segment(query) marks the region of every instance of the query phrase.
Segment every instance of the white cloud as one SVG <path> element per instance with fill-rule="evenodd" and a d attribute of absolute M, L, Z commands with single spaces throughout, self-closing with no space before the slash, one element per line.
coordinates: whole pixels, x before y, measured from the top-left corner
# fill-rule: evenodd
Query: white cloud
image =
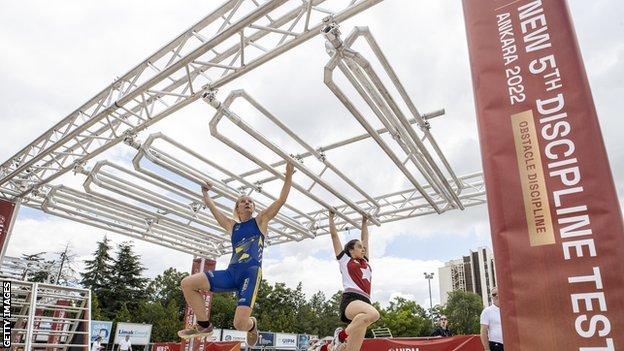
<path fill-rule="evenodd" d="M 214 2 L 194 1 L 183 4 L 161 1 L 108 1 L 105 6 L 77 0 L 68 0 L 53 6 L 40 0 L 3 3 L 1 18 L 0 46 L 8 49 L 0 58 L 0 110 L 5 131 L 0 139 L 0 160 L 6 159 L 98 92 L 116 77 L 127 71 L 206 14 L 215 6 Z M 447 116 L 432 120 L 433 133 L 459 175 L 475 171 L 481 167 L 461 6 L 458 1 L 436 2 L 387 0 L 342 25 L 345 35 L 355 25 L 368 25 L 422 113 L 445 107 Z M 318 37 L 222 88 L 218 98 L 224 99 L 230 89 L 243 88 L 317 147 L 361 132 L 361 128 L 322 83 L 322 68 L 327 61 L 322 39 Z M 624 205 L 624 145 L 619 134 L 624 128 L 622 117 L 624 88 L 622 84 L 624 51 L 624 4 L 615 0 L 586 1 L 574 0 L 570 4 L 595 101 L 621 205 Z M 435 271 L 442 261 L 397 257 L 387 248 L 404 234 L 428 239 L 441 233 L 482 238 L 490 234 L 486 208 L 482 206 L 439 216 L 430 216 L 389 224 L 371 231 L 372 262 L 374 271 L 374 298 L 384 302 L 395 296 L 408 296 L 428 307 L 428 288 L 421 272 Z M 328 236 L 269 248 L 266 255 L 265 276 L 271 282 L 283 281 L 293 287 L 299 281 L 303 281 L 306 294 L 321 289 L 329 295 L 340 288 L 339 270 L 333 260 Z M 80 258 L 88 258 L 105 231 L 61 219 L 45 216 L 41 219 L 18 219 L 7 253 L 14 256 L 41 251 L 60 251 L 68 240 Z M 207 124 L 215 111 L 199 101 L 167 118 L 139 137 L 144 140 L 149 132 L 163 131 L 208 157 L 235 167 L 245 168 L 246 161 L 225 151 L 223 145 L 209 137 Z M 191 266 L 191 256 L 137 240 L 135 247 L 152 277 L 171 266 L 187 272 Z M 359 163 L 351 154 L 336 156 L 336 162 L 344 162 L 366 187 L 392 188 L 397 185 L 382 176 L 366 180 L 370 166 Z M 117 160 L 125 159 L 132 150 L 123 144 L 99 157 Z M 80 189 L 85 176 L 69 174 L 56 181 Z M 115 243 L 129 239 L 118 234 L 108 233 Z M 436 279 L 432 284 L 432 294 L 436 303 L 438 284 Z M 221 257 L 217 267 L 224 268 L 229 258 Z M 442 246 L 439 255 L 446 257 Z"/>
<path fill-rule="evenodd" d="M 155 277 L 169 267 L 173 267 L 181 271 L 190 271 L 193 256 L 154 244 L 130 238 L 126 236 L 109 232 L 79 223 L 46 215 L 41 219 L 20 219 L 15 223 L 6 255 L 19 257 L 23 254 L 32 254 L 40 252 L 54 253 L 62 251 L 68 242 L 72 252 L 77 255 L 76 262 L 76 267 L 80 270 L 84 269 L 84 260 L 92 259 L 92 255 L 96 248 L 96 242 L 101 241 L 105 235 L 110 239 L 113 247 L 111 254 L 114 257 L 117 250 L 116 245 L 124 241 L 130 241 L 134 243 L 134 252 L 141 256 L 141 263 L 148 269 L 144 274 L 150 277 Z"/>
<path fill-rule="evenodd" d="M 424 261 L 416 259 L 399 258 L 388 256 L 377 259 L 371 259 L 371 266 L 373 271 L 372 288 L 372 299 L 386 306 L 389 300 L 396 296 L 409 297 L 414 299 L 423 306 L 428 306 L 429 302 L 427 282 L 424 278 L 423 272 L 437 272 L 437 268 L 444 264 L 439 261 Z M 263 266 L 264 278 L 271 283 L 282 282 L 293 288 L 301 281 L 307 298 L 319 290 L 329 297 L 342 288 L 341 278 L 338 265 L 335 259 L 331 258 L 333 253 L 326 249 L 328 259 L 321 259 L 311 256 L 300 257 L 294 256 L 289 256 L 278 259 L 265 259 Z M 433 301 L 434 305 L 439 302 L 438 295 L 438 284 L 436 278 L 431 283 Z"/>

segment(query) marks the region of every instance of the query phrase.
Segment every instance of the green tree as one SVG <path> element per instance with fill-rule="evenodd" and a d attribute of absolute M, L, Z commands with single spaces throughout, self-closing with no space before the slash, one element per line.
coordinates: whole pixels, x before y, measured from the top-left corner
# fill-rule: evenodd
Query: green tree
<path fill-rule="evenodd" d="M 91 297 L 91 319 L 94 320 L 100 320 L 104 319 L 104 317 L 101 310 L 99 300 L 96 293 L 92 292 Z"/>
<path fill-rule="evenodd" d="M 259 325 L 268 330 L 279 332 L 292 332 L 296 319 L 298 301 L 295 290 L 286 287 L 284 283 L 276 283 L 275 286 L 271 286 L 263 280 L 259 289 L 256 307 Z"/>
<path fill-rule="evenodd" d="M 444 311 L 449 320 L 449 326 L 457 335 L 468 334 L 475 334 L 479 333 L 480 327 L 480 314 L 483 309 L 482 300 L 480 296 L 474 293 L 461 291 L 454 291 L 449 294 L 446 307 L 445 307 Z"/>
<path fill-rule="evenodd" d="M 344 323 L 340 319 L 340 305 L 342 298 L 343 291 L 338 291 L 329 299 L 324 303 L 321 315 L 321 322 L 323 327 L 319 330 L 319 335 L 332 335 L 335 329 L 340 326 L 344 326 Z"/>
<path fill-rule="evenodd" d="M 50 282 L 53 273 L 52 268 L 56 262 L 53 260 L 47 260 L 42 262 L 39 262 L 39 266 L 33 266 L 28 274 L 28 280 L 32 282 L 39 282 L 41 283 Z"/>
<path fill-rule="evenodd" d="M 401 297 L 396 297 L 391 300 L 387 309 L 383 309 L 377 303 L 375 306 L 380 313 L 380 318 L 374 327 L 386 327 L 390 329 L 393 336 L 399 337 L 414 336 L 427 336 L 431 334 L 432 330 L 432 325 L 424 308 L 414 302 Z"/>
<path fill-rule="evenodd" d="M 116 312 L 116 314 L 114 320 L 116 323 L 119 322 L 134 322 L 133 318 L 133 314 L 131 314 L 126 304 L 124 302 Z"/>
<path fill-rule="evenodd" d="M 181 280 L 189 274 L 187 273 L 178 271 L 174 268 L 169 268 L 159 275 L 150 282 L 147 288 L 147 292 L 149 300 L 154 302 L 159 301 L 164 306 L 168 306 L 173 301 L 175 301 L 178 308 L 177 316 L 178 320 L 183 321 L 186 304 L 180 284 Z"/>
<path fill-rule="evenodd" d="M 445 314 L 444 306 L 440 305 L 436 305 L 432 307 L 434 308 L 429 309 L 428 314 L 429 314 L 429 318 L 434 322 L 438 321 L 440 317 L 441 316 Z"/>
<path fill-rule="evenodd" d="M 142 277 L 142 273 L 145 269 L 140 262 L 140 257 L 133 252 L 131 242 L 124 242 L 119 244 L 116 258 L 115 258 L 111 276 L 111 304 L 114 310 L 123 304 L 126 304 L 130 311 L 135 311 L 138 307 L 139 303 L 147 297 L 146 287 L 149 281 L 147 278 Z"/>
<path fill-rule="evenodd" d="M 85 270 L 81 275 L 81 285 L 86 288 L 91 289 L 92 293 L 96 295 L 100 303 L 102 310 L 102 317 L 111 318 L 115 315 L 111 298 L 112 264 L 113 260 L 110 254 L 111 247 L 109 243 L 110 240 L 105 236 L 102 241 L 97 242 L 97 247 L 93 255 L 93 260 L 85 260 Z"/>
<path fill-rule="evenodd" d="M 42 282 L 46 280 L 49 276 L 49 272 L 45 274 L 45 270 L 42 272 L 39 268 L 44 265 L 45 259 L 41 256 L 46 254 L 46 252 L 40 252 L 35 254 L 22 254 L 21 260 L 26 261 L 26 267 L 22 273 L 22 280 L 34 282 Z"/>
<path fill-rule="evenodd" d="M 210 320 L 216 327 L 221 328 L 232 328 L 233 324 L 234 316 L 237 303 L 234 293 L 219 293 L 212 295 L 211 308 L 211 313 Z M 253 312 L 256 314 L 257 310 Z"/>
<path fill-rule="evenodd" d="M 312 296 L 307 304 L 306 304 L 310 311 L 312 316 L 310 319 L 310 324 L 305 332 L 312 334 L 321 335 L 321 332 L 324 328 L 323 317 L 324 319 L 324 306 L 326 303 L 326 299 L 325 294 L 319 291 Z M 301 314 L 304 315 L 307 311 L 302 311 Z"/>
<path fill-rule="evenodd" d="M 147 301 L 142 301 L 137 311 L 136 321 L 141 323 L 152 324 L 152 326 L 151 342 L 163 342 L 177 340 L 177 331 L 182 329 L 183 322 L 177 319 L 178 307 L 176 300 L 171 300 L 169 304 L 165 307 L 158 301 L 153 302 Z"/>

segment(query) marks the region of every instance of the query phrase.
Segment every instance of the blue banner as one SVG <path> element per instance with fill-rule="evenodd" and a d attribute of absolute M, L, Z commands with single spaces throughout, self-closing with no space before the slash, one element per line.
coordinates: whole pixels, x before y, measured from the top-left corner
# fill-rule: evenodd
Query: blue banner
<path fill-rule="evenodd" d="M 113 321 L 91 321 L 91 329 L 90 333 L 91 337 L 91 342 L 95 341 L 95 339 L 99 336 L 103 339 L 100 341 L 104 344 L 109 344 L 110 336 L 112 332 L 112 327 Z"/>
<path fill-rule="evenodd" d="M 275 345 L 274 342 L 274 338 L 275 334 L 270 332 L 260 332 L 259 335 L 259 339 L 257 345 L 257 346 L 262 347 L 271 347 Z"/>

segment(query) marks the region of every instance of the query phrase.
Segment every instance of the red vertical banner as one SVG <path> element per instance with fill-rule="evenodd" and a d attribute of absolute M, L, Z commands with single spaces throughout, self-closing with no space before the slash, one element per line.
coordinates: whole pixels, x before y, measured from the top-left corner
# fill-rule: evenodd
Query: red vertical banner
<path fill-rule="evenodd" d="M 17 205 L 13 202 L 8 201 L 6 200 L 0 199 L 0 262 L 1 262 L 7 247 L 13 223 L 15 221 L 15 217 L 17 213 Z"/>
<path fill-rule="evenodd" d="M 624 232 L 621 212 L 594 105 L 567 4 L 565 0 L 463 0 L 468 43 L 490 220 L 501 302 L 505 350 L 618 350 L 624 348 Z"/>
<path fill-rule="evenodd" d="M 192 267 L 191 274 L 210 271 L 214 270 L 216 266 L 216 262 L 217 261 L 199 258 L 194 258 Z M 186 351 L 203 351 L 204 347 L 204 343 L 198 341 L 202 339 L 188 341 L 182 340 L 180 349 Z M 187 305 L 185 313 L 185 328 L 191 327 L 195 321 L 195 316 L 190 306 Z M 208 317 L 210 317 L 211 307 L 211 301 L 212 293 L 208 292 L 203 292 Z"/>
<path fill-rule="evenodd" d="M 67 310 L 63 308 L 70 305 L 69 300 L 58 300 L 55 305 L 60 307 L 59 309 L 55 309 L 53 313 L 53 319 L 51 323 L 50 335 L 48 337 L 48 344 L 59 344 L 65 341 L 66 337 L 62 337 L 60 333 L 66 330 L 66 326 L 69 321 L 65 320 L 67 317 Z M 55 351 L 63 348 L 52 347 L 48 347 L 47 350 Z"/>

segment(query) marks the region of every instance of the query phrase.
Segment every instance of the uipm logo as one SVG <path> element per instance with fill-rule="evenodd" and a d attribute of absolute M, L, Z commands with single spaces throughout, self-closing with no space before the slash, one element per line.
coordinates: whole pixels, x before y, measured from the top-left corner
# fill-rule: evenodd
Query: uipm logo
<path fill-rule="evenodd" d="M 397 348 L 391 348 L 387 351 L 419 351 L 419 349 L 417 346 L 416 348 L 410 347 L 401 347 Z"/>

